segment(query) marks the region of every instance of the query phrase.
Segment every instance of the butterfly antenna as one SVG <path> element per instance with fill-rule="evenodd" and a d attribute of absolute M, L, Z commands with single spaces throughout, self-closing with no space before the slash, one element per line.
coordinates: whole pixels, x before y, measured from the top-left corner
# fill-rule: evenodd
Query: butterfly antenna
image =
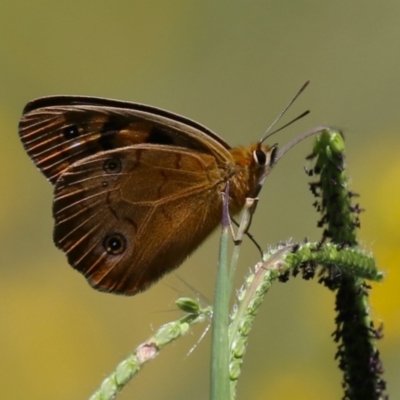
<path fill-rule="evenodd" d="M 304 83 L 300 89 L 276 118 L 266 131 L 259 142 L 260 144 L 264 142 L 266 139 L 279 131 L 284 128 L 301 118 L 302 118 L 310 112 L 308 110 L 284 126 L 275 131 L 274 131 L 270 133 L 271 130 L 282 117 L 295 101 L 310 83 L 310 81 L 309 80 Z"/>
<path fill-rule="evenodd" d="M 264 140 L 270 137 L 276 133 L 291 125 L 293 123 L 299 120 L 304 117 L 310 113 L 310 110 L 307 110 L 301 114 L 286 124 L 274 131 L 270 133 L 264 138 L 262 139 Z M 262 143 L 261 141 L 260 143 Z"/>

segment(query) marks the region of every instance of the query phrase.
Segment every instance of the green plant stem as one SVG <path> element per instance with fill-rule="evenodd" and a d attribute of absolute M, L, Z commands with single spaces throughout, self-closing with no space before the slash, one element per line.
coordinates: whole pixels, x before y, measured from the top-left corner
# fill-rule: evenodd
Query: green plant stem
<path fill-rule="evenodd" d="M 376 342 L 382 335 L 381 328 L 375 329 L 370 313 L 370 308 L 368 302 L 368 287 L 359 276 L 334 274 L 323 281 L 327 287 L 336 292 L 336 307 L 337 315 L 335 319 L 337 327 L 333 337 L 338 344 L 336 357 L 339 361 L 339 366 L 343 373 L 344 398 L 351 400 L 376 400 L 386 399 L 386 383 L 382 378 L 383 368 Z M 360 225 L 358 214 L 362 211 L 358 204 L 351 204 L 355 194 L 348 189 L 348 182 L 344 154 L 345 147 L 343 137 L 340 132 L 327 129 L 320 134 L 316 141 L 312 155 L 317 158 L 313 172 L 320 176 L 320 180 L 311 184 L 312 191 L 317 198 L 316 206 L 322 213 L 322 218 L 318 226 L 324 227 L 323 241 L 329 239 L 340 246 L 357 246 L 356 230 Z"/>
<path fill-rule="evenodd" d="M 224 213 L 222 231 L 220 242 L 220 248 L 219 263 L 217 273 L 212 322 L 211 370 L 210 385 L 210 396 L 211 400 L 230 400 L 229 368 L 229 341 L 228 334 L 229 314 L 230 284 L 228 265 L 229 223 L 227 223 L 228 215 L 225 211 L 225 206 L 227 210 L 227 192 L 224 195 Z"/>
<path fill-rule="evenodd" d="M 264 262 L 257 265 L 253 273 L 248 276 L 244 285 L 238 292 L 237 299 L 237 306 L 232 314 L 229 330 L 230 346 L 231 350 L 230 359 L 231 398 L 235 399 L 237 382 L 240 375 L 245 351 L 248 343 L 248 339 L 254 320 L 265 295 L 277 279 L 288 278 L 290 273 L 296 274 L 301 273 L 308 279 L 315 275 L 317 266 L 320 266 L 320 273 L 325 274 L 330 273 L 331 264 L 336 264 L 338 274 L 345 276 L 354 276 L 376 281 L 382 281 L 383 274 L 378 271 L 373 257 L 362 250 L 357 248 L 341 248 L 331 243 L 307 243 L 303 244 L 293 244 L 280 246 L 266 254 Z"/>
<path fill-rule="evenodd" d="M 231 295 L 233 288 L 234 280 L 238 262 L 239 258 L 240 251 L 243 238 L 249 227 L 251 222 L 252 215 L 255 209 L 258 199 L 248 198 L 247 197 L 245 207 L 242 214 L 240 223 L 236 234 L 235 241 L 235 245 L 232 254 L 230 266 L 229 271 L 229 283 L 230 281 L 229 294 Z"/>
<path fill-rule="evenodd" d="M 170 322 L 160 327 L 153 336 L 137 347 L 135 351 L 118 364 L 114 371 L 102 382 L 100 386 L 92 395 L 89 400 L 114 400 L 119 393 L 133 377 L 139 373 L 144 364 L 158 356 L 161 349 L 166 345 L 174 341 L 188 332 L 191 325 L 201 322 L 210 317 L 211 311 L 210 307 L 202 309 L 196 300 L 185 298 L 180 298 L 176 303 L 179 308 L 187 312 L 187 314 L 175 321 Z"/>

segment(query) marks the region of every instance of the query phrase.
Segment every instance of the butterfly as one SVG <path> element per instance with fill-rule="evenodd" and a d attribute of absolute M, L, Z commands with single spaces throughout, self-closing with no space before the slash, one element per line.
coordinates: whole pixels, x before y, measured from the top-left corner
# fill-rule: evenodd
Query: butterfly
<path fill-rule="evenodd" d="M 56 246 L 66 253 L 69 264 L 84 275 L 91 286 L 98 290 L 117 294 L 132 295 L 144 290 L 168 272 L 178 267 L 220 224 L 222 212 L 222 193 L 229 182 L 229 213 L 234 215 L 240 212 L 247 198 L 257 195 L 261 183 L 277 160 L 277 146 L 265 146 L 262 141 L 246 147 L 232 147 L 212 131 L 198 123 L 176 114 L 146 105 L 101 98 L 73 96 L 49 96 L 30 101 L 25 107 L 19 125 L 20 138 L 28 155 L 54 187 L 53 215 L 55 222 L 53 238 Z"/>

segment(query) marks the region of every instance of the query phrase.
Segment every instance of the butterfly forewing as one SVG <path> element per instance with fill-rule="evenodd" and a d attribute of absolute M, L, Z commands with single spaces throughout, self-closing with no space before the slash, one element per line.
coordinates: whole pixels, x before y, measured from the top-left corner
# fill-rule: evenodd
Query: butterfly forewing
<path fill-rule="evenodd" d="M 210 130 L 195 122 L 172 113 L 149 106 L 112 100 L 86 97 L 72 97 L 56 96 L 35 100 L 26 106 L 19 126 L 20 136 L 26 150 L 34 162 L 49 180 L 54 184 L 59 176 L 72 164 L 89 156 L 114 149 L 142 143 L 148 143 L 184 147 L 212 155 L 220 162 L 230 158 L 229 145 Z"/>
<path fill-rule="evenodd" d="M 205 239 L 218 224 L 221 213 L 221 191 L 227 179 L 225 172 L 217 167 L 215 158 L 207 154 L 197 153 L 178 147 L 148 145 L 144 144 L 109 151 L 89 157 L 68 168 L 56 183 L 53 213 L 56 221 L 54 236 L 55 244 L 66 252 L 71 265 L 84 274 L 92 286 L 100 290 L 126 294 L 134 294 L 146 288 L 167 272 L 176 267 Z"/>

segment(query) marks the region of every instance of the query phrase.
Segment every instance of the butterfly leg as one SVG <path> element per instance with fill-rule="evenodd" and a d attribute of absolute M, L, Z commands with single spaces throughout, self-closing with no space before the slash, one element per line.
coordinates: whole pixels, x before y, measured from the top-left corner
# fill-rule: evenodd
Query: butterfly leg
<path fill-rule="evenodd" d="M 233 232 L 233 228 L 231 227 L 235 245 L 239 245 L 242 242 L 244 233 L 252 241 L 260 253 L 261 257 L 263 256 L 263 252 L 261 246 L 257 242 L 254 237 L 249 231 L 250 226 L 252 221 L 252 216 L 255 210 L 256 206 L 258 202 L 258 198 L 247 198 L 246 203 L 244 207 L 240 224 L 233 218 L 231 219 L 235 225 L 239 228 L 236 234 Z"/>

